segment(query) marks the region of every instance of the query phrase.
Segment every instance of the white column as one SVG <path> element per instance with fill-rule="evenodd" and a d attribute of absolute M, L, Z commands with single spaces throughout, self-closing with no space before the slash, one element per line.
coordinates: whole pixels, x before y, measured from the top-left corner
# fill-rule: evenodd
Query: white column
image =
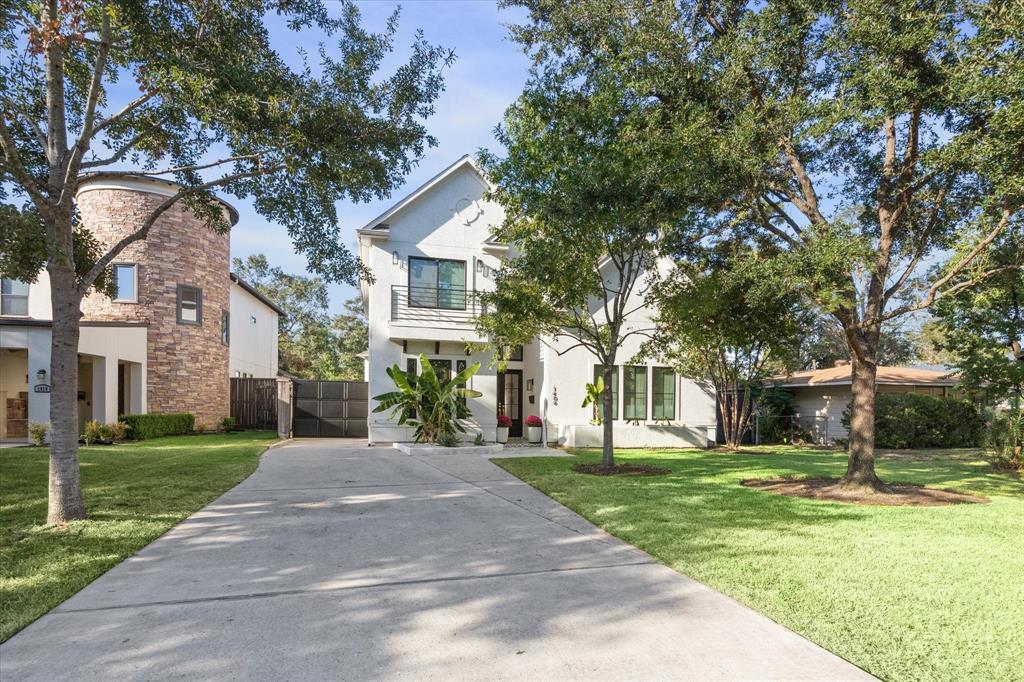
<path fill-rule="evenodd" d="M 104 362 L 105 366 L 103 387 L 104 393 L 104 411 L 97 414 L 102 414 L 102 421 L 105 423 L 116 423 L 118 416 L 118 362 L 116 357 L 107 357 Z"/>
<path fill-rule="evenodd" d="M 141 364 L 137 363 L 129 363 L 127 367 L 129 371 L 129 390 L 128 403 L 125 408 L 129 413 L 136 414 L 145 413 L 145 373 Z"/>
<path fill-rule="evenodd" d="M 27 337 L 28 358 L 27 362 L 28 384 L 28 420 L 30 424 L 38 422 L 44 423 L 50 421 L 50 394 L 46 392 L 37 392 L 36 385 L 43 385 L 49 386 L 51 382 L 51 334 L 49 328 L 33 328 L 28 330 Z M 37 378 L 39 370 L 43 370 L 47 373 L 45 380 L 41 382 Z"/>

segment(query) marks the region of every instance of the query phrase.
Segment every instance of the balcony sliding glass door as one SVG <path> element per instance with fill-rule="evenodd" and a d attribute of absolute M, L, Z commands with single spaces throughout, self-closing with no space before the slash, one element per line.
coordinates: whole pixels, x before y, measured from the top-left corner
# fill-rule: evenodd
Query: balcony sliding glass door
<path fill-rule="evenodd" d="M 466 263 L 462 261 L 409 257 L 409 289 L 408 298 L 410 307 L 430 308 L 452 310 L 466 310 Z"/>

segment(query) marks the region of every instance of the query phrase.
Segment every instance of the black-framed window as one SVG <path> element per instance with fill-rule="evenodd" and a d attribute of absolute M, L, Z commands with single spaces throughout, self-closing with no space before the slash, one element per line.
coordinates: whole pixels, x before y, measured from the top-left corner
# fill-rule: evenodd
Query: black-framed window
<path fill-rule="evenodd" d="M 612 420 L 619 420 L 619 407 L 618 366 L 613 366 L 611 375 Z M 600 365 L 595 365 L 594 370 L 594 384 L 596 385 L 599 378 L 603 380 L 603 367 Z M 599 416 L 603 419 L 603 397 L 602 402 L 595 406 L 595 417 Z"/>
<path fill-rule="evenodd" d="M 646 366 L 624 366 L 623 396 L 623 419 L 629 421 L 647 419 L 647 384 L 648 374 Z"/>
<path fill-rule="evenodd" d="M 137 265 L 128 263 L 117 263 L 112 266 L 116 291 L 114 299 L 117 302 L 138 302 L 137 281 Z"/>
<path fill-rule="evenodd" d="M 449 383 L 453 375 L 452 372 L 452 361 L 444 359 L 432 359 L 428 358 L 436 376 L 441 384 Z"/>
<path fill-rule="evenodd" d="M 500 359 L 507 361 L 523 361 L 524 355 L 524 346 L 521 344 L 508 347 L 502 347 L 500 353 Z"/>
<path fill-rule="evenodd" d="M 190 285 L 178 284 L 177 289 L 177 322 L 180 324 L 185 324 L 202 325 L 202 289 Z"/>
<path fill-rule="evenodd" d="M 222 311 L 221 320 L 221 343 L 227 346 L 230 345 L 230 315 L 229 311 Z"/>
<path fill-rule="evenodd" d="M 408 298 L 410 307 L 446 309 L 451 310 L 465 310 L 467 301 L 466 290 L 466 261 L 415 257 L 409 257 Z"/>
<path fill-rule="evenodd" d="M 29 284 L 13 279 L 2 279 L 0 282 L 0 314 L 20 316 L 28 316 L 28 309 Z"/>
<path fill-rule="evenodd" d="M 652 372 L 652 418 L 656 420 L 661 419 L 670 420 L 675 418 L 676 376 L 674 371 L 667 367 L 653 367 Z"/>
<path fill-rule="evenodd" d="M 418 373 L 417 369 L 418 365 L 416 357 L 411 357 L 406 359 L 406 373 L 412 377 L 416 377 Z M 416 410 L 410 410 L 409 417 L 415 419 L 416 417 Z"/>

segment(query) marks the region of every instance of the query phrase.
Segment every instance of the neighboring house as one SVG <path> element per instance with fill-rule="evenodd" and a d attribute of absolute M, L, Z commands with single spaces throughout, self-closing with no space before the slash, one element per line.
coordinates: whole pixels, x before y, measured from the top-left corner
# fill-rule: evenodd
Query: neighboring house
<path fill-rule="evenodd" d="M 818 442 L 833 442 L 836 438 L 845 439 L 848 435 L 847 429 L 842 425 L 842 415 L 852 401 L 852 368 L 848 360 L 841 360 L 836 362 L 834 367 L 796 372 L 790 375 L 776 378 L 776 385 L 789 391 L 794 397 L 795 412 L 801 419 L 801 425 L 805 428 L 814 430 Z M 879 366 L 876 375 L 877 393 L 917 393 L 940 397 L 949 397 L 958 383 L 957 377 L 949 371 Z"/>
<path fill-rule="evenodd" d="M 508 246 L 494 241 L 493 230 L 505 218 L 500 206 L 483 198 L 490 186 L 467 155 L 440 173 L 358 232 L 359 254 L 375 279 L 362 284 L 363 303 L 369 322 L 369 342 L 365 369 L 371 397 L 394 389 L 385 369 L 393 365 L 418 372 L 417 357 L 422 353 L 446 375 L 479 361 L 481 368 L 469 385 L 484 395 L 467 401 L 472 414 L 466 430 L 482 433 L 487 440 L 495 440 L 497 414 L 512 418 L 511 436 L 521 436 L 525 417 L 536 414 L 544 421 L 546 441 L 572 446 L 599 446 L 602 429 L 591 424 L 592 409 L 581 407 L 587 382 L 594 382 L 598 362 L 592 354 L 564 339 L 537 339 L 513 353 L 500 373 L 490 354 L 467 350 L 468 344 L 487 341 L 475 329 L 475 317 L 482 311 L 478 293 L 493 289 L 495 275 L 505 258 L 515 257 Z M 626 447 L 704 447 L 715 422 L 715 400 L 696 384 L 655 363 L 629 365 L 643 338 L 633 335 L 620 352 L 614 387 L 616 445 Z M 397 426 L 387 413 L 369 414 L 370 441 L 385 442 L 412 440 L 412 428 Z M 629 325 L 644 325 L 650 316 L 642 310 L 628 321 Z"/>
<path fill-rule="evenodd" d="M 118 292 L 113 299 L 95 293 L 83 299 L 79 357 L 78 416 L 80 424 L 92 419 L 111 423 L 124 413 L 190 411 L 198 423 L 212 427 L 229 414 L 229 376 L 276 377 L 277 371 L 278 307 L 229 272 L 229 235 L 213 233 L 182 205 L 169 210 L 155 223 L 146 240 L 127 246 L 112 266 Z M 49 421 L 51 307 L 48 275 L 44 270 L 32 285 L 3 279 L 0 297 L 0 438 L 16 440 L 26 437 L 28 423 Z M 138 175 L 84 179 L 76 199 L 82 221 L 100 242 L 110 244 L 136 228 L 147 212 L 178 189 L 173 183 Z M 232 225 L 237 221 L 237 211 L 222 202 Z"/>

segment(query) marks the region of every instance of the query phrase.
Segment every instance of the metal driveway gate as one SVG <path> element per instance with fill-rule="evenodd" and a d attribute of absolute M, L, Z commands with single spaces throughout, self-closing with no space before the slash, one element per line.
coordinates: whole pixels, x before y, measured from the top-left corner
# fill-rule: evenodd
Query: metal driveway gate
<path fill-rule="evenodd" d="M 340 381 L 295 380 L 294 388 L 293 435 L 297 437 L 337 437 L 368 438 L 368 382 Z"/>

